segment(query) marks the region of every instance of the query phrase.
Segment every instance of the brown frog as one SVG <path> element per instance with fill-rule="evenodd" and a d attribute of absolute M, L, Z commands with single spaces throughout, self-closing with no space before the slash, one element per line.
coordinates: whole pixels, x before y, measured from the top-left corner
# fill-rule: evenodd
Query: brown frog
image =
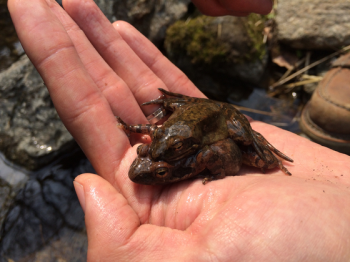
<path fill-rule="evenodd" d="M 163 105 L 166 110 L 173 112 L 169 118 L 160 126 L 148 124 L 128 126 L 120 119 L 119 120 L 127 131 L 148 134 L 151 136 L 152 142 L 149 149 L 150 158 L 155 161 L 159 161 L 172 162 L 189 156 L 208 145 L 212 144 L 225 139 L 230 138 L 240 146 L 250 146 L 249 150 L 257 152 L 254 156 L 259 156 L 259 167 L 263 170 L 271 166 L 270 160 L 272 155 L 276 159 L 271 152 L 288 161 L 292 162 L 294 161 L 274 147 L 260 134 L 252 129 L 249 122 L 244 115 L 237 110 L 234 106 L 230 104 L 207 99 L 190 97 L 184 95 L 173 93 L 162 89 L 158 89 L 164 94 L 172 97 L 153 100 L 145 103 L 142 105 L 159 104 Z M 288 171 L 282 164 L 278 164 L 281 170 L 290 175 Z"/>
<path fill-rule="evenodd" d="M 196 153 L 187 157 L 172 162 L 158 161 L 154 161 L 149 154 L 150 144 L 140 145 L 137 150 L 138 156 L 131 165 L 129 172 L 129 178 L 136 183 L 150 185 L 157 185 L 177 182 L 183 180 L 195 177 L 203 177 L 203 184 L 214 179 L 224 178 L 226 176 L 235 175 L 240 169 L 242 162 L 242 156 L 241 151 L 232 139 L 228 138 L 205 146 Z"/>
<path fill-rule="evenodd" d="M 150 146 L 149 144 L 138 146 L 138 156 L 131 165 L 129 172 L 129 178 L 136 183 L 148 185 L 162 185 L 192 178 L 202 178 L 203 185 L 214 179 L 220 179 L 226 176 L 231 176 L 236 175 L 240 168 L 242 163 L 251 166 L 270 169 L 274 168 L 278 166 L 282 169 L 285 169 L 280 160 L 275 157 L 270 151 L 265 152 L 268 164 L 260 158 L 251 146 L 243 146 L 239 149 L 232 139 L 228 138 L 217 142 L 201 149 L 195 154 L 170 163 L 163 161 L 153 161 L 149 153 Z"/>

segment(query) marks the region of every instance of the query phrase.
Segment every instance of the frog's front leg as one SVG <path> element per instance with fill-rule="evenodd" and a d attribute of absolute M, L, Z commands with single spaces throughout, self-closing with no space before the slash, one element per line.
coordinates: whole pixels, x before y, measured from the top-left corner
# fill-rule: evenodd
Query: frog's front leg
<path fill-rule="evenodd" d="M 117 119 L 123 129 L 127 134 L 131 132 L 132 133 L 138 133 L 147 134 L 153 137 L 154 132 L 156 131 L 158 127 L 157 125 L 149 124 L 128 125 L 120 118 L 121 117 L 116 116 Z"/>
<path fill-rule="evenodd" d="M 197 166 L 204 170 L 205 169 L 209 171 L 204 175 L 203 184 L 205 184 L 210 181 L 214 179 L 221 179 L 227 176 L 232 176 L 237 174 L 240 169 L 242 162 L 242 158 L 241 151 L 232 139 L 228 138 L 217 142 L 211 145 L 205 146 L 198 154 L 196 158 L 197 160 Z"/>
<path fill-rule="evenodd" d="M 214 180 L 215 179 L 221 179 L 225 177 L 226 176 L 225 171 L 223 168 L 224 164 L 217 153 L 210 148 L 209 146 L 205 146 L 198 154 L 196 158 L 197 162 L 196 169 L 196 173 L 200 173 L 206 169 L 207 172 L 203 172 L 200 176 L 203 177 L 202 183 L 204 185 L 210 181 Z"/>

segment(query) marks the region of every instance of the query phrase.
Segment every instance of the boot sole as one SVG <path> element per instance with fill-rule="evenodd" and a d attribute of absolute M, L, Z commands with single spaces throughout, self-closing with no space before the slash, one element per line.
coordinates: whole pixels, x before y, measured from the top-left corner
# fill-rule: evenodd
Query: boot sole
<path fill-rule="evenodd" d="M 304 109 L 301 116 L 300 123 L 300 127 L 303 132 L 312 140 L 317 143 L 337 151 L 350 155 L 350 135 L 346 135 L 331 133 L 323 129 L 313 122 L 309 115 L 308 107 L 309 109 L 309 104 L 307 104 Z"/>

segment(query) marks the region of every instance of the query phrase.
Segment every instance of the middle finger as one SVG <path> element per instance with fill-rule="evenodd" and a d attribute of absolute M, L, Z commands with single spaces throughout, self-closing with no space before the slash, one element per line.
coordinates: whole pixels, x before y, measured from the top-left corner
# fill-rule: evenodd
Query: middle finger
<path fill-rule="evenodd" d="M 124 81 L 131 90 L 139 104 L 155 98 L 161 94 L 156 88 L 162 88 L 167 89 L 165 85 L 142 61 L 133 51 L 113 27 L 112 25 L 93 1 L 89 0 L 84 1 L 72 0 L 67 0 L 63 2 L 65 9 L 69 14 L 86 34 L 88 38 L 103 58 L 109 65 Z M 146 108 L 146 115 L 154 110 Z"/>
<path fill-rule="evenodd" d="M 67 33 L 71 39 L 78 53 L 80 58 L 89 74 L 108 101 L 114 114 L 120 116 L 125 121 L 129 123 L 135 121 L 138 123 L 146 123 L 146 119 L 132 93 L 125 82 L 114 72 L 89 41 L 84 33 L 66 12 L 54 1 L 48 5 L 64 27 Z"/>

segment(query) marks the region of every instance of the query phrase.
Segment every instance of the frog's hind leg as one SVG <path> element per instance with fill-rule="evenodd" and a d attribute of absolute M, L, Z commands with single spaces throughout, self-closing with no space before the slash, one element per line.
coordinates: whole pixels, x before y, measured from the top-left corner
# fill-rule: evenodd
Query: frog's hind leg
<path fill-rule="evenodd" d="M 277 167 L 278 164 L 279 169 L 285 173 L 286 174 L 290 176 L 292 175 L 288 170 L 282 163 L 283 162 L 271 153 L 271 156 L 270 157 L 274 160 L 268 164 L 266 168 L 269 169 L 271 169 Z M 265 170 L 264 168 L 261 169 L 264 169 L 263 172 L 263 174 Z"/>
<path fill-rule="evenodd" d="M 277 149 L 271 144 L 259 133 L 253 130 L 253 134 L 260 144 L 262 144 L 266 146 L 277 155 L 282 158 L 290 162 L 294 162 L 293 159 L 290 158 Z"/>
<path fill-rule="evenodd" d="M 265 162 L 267 162 L 267 159 L 265 155 L 262 151 L 260 147 L 261 147 L 257 141 L 256 142 L 254 135 L 253 137 L 253 141 L 252 145 L 255 150 L 260 158 Z"/>
<path fill-rule="evenodd" d="M 223 112 L 225 116 L 229 119 L 226 121 L 229 134 L 232 139 L 239 144 L 248 145 L 252 145 L 255 150 L 259 156 L 262 160 L 267 161 L 262 151 L 259 141 L 254 133 L 247 118 L 231 104 L 223 104 Z"/>
<path fill-rule="evenodd" d="M 276 158 L 278 162 L 279 168 L 285 173 L 290 176 L 292 175 L 288 170 L 282 163 L 280 159 Z"/>
<path fill-rule="evenodd" d="M 268 146 L 262 146 L 266 148 L 263 151 L 266 158 L 266 161 L 260 158 L 260 157 L 255 150 L 256 149 L 253 150 L 252 146 L 242 146 L 241 148 L 242 154 L 243 164 L 250 166 L 256 167 L 261 169 L 261 170 L 264 174 L 266 169 L 272 169 L 277 167 L 278 166 L 280 170 L 282 170 L 285 174 L 290 175 L 291 175 L 287 168 L 283 165 L 281 160 L 276 157 L 267 147 Z"/>

